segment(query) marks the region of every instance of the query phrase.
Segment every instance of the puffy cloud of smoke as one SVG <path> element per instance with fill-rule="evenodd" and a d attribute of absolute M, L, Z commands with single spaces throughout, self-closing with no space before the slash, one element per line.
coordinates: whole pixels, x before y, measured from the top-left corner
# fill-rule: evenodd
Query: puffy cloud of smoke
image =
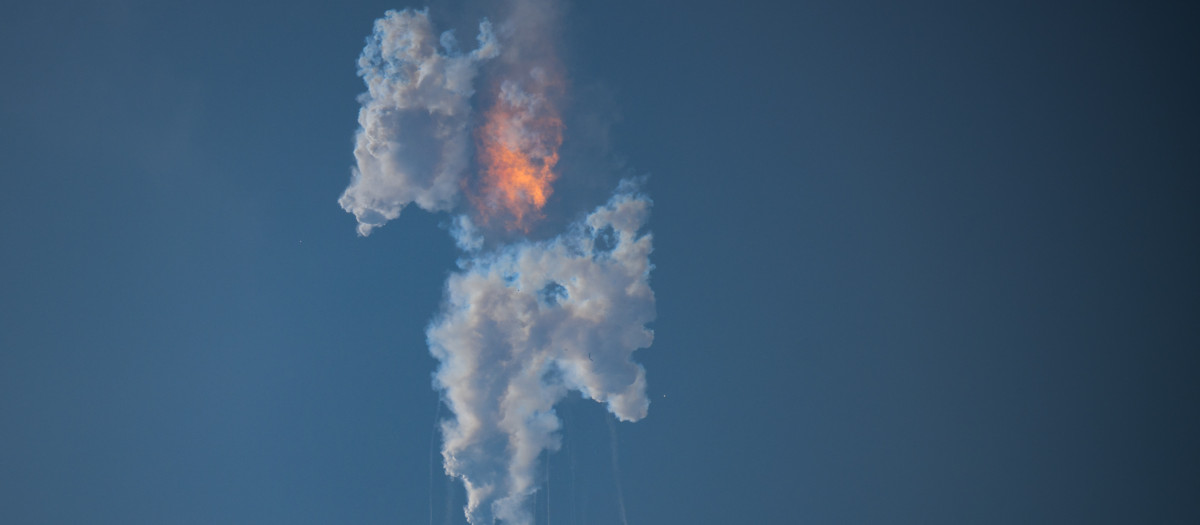
<path fill-rule="evenodd" d="M 536 489 L 539 454 L 560 448 L 559 421 L 553 406 L 573 389 L 603 404 L 620 420 L 633 421 L 646 417 L 648 406 L 644 369 L 630 358 L 635 350 L 650 346 L 654 335 L 645 325 L 655 317 L 654 296 L 649 285 L 651 235 L 639 233 L 648 218 L 650 202 L 633 182 L 624 182 L 612 199 L 558 237 L 538 242 L 525 241 L 461 261 L 462 271 L 449 277 L 443 311 L 426 332 L 431 352 L 441 363 L 434 380 L 455 415 L 443 425 L 443 457 L 447 473 L 463 480 L 468 496 L 466 514 L 472 524 L 491 524 L 496 519 L 513 525 L 532 523 L 527 501 Z"/>
<path fill-rule="evenodd" d="M 474 92 L 474 80 L 481 63 L 498 55 L 500 50 L 490 22 L 480 22 L 476 49 L 467 53 L 459 52 L 453 33 L 449 32 L 436 36 L 427 11 L 389 11 L 375 23 L 374 31 L 358 61 L 359 71 L 369 90 L 362 97 L 355 151 L 357 165 L 352 170 L 352 181 L 339 200 L 339 204 L 358 219 L 358 234 L 368 235 L 372 229 L 398 217 L 404 207 L 413 203 L 428 211 L 452 210 L 457 201 L 465 173 L 469 165 L 471 98 Z"/>
<path fill-rule="evenodd" d="M 390 11 L 377 22 L 357 65 L 369 91 L 362 95 L 352 180 L 338 203 L 356 217 L 360 236 L 396 217 L 411 203 L 429 212 L 453 211 L 449 230 L 464 255 L 446 285 L 444 307 L 426 332 L 431 353 L 441 362 L 433 380 L 453 415 L 442 424 L 444 469 L 450 477 L 462 480 L 467 492 L 466 516 L 473 525 L 528 525 L 533 521 L 529 501 L 537 489 L 540 456 L 560 448 L 559 421 L 553 406 L 572 390 L 603 404 L 621 421 L 643 419 L 649 407 L 644 369 L 632 360 L 632 353 L 651 344 L 654 334 L 645 326 L 655 317 L 654 296 L 649 285 L 651 235 L 642 232 L 651 204 L 635 181 L 623 181 L 611 199 L 561 234 L 546 240 L 498 244 L 528 230 L 552 193 L 565 129 L 560 111 L 566 84 L 554 43 L 559 12 L 553 0 L 509 0 L 501 25 L 481 21 L 474 51 L 460 51 L 452 32 L 436 33 L 427 11 Z M 476 118 L 471 107 L 478 76 L 485 82 L 477 102 L 483 112 Z M 463 196 L 474 208 L 458 207 Z M 479 163 L 472 166 L 473 145 Z"/>

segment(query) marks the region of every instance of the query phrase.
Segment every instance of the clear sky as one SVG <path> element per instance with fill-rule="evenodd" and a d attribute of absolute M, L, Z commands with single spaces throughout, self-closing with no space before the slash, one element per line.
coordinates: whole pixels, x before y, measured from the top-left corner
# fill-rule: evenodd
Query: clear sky
<path fill-rule="evenodd" d="M 651 405 L 647 419 L 612 426 L 600 406 L 574 397 L 561 406 L 565 445 L 549 462 L 550 497 L 536 496 L 537 523 L 614 524 L 623 504 L 629 523 L 1195 523 L 1199 520 L 1200 209 L 1196 14 L 1183 4 L 910 2 L 573 2 L 566 2 L 560 51 L 578 103 L 565 140 L 582 159 L 593 144 L 624 167 L 598 176 L 565 161 L 560 201 L 602 202 L 621 173 L 648 175 L 657 315 L 654 345 L 633 355 L 646 367 Z M 443 226 L 450 217 L 412 209 L 364 239 L 336 200 L 349 183 L 361 83 L 355 63 L 374 20 L 388 9 L 425 6 L 377 2 L 42 2 L 9 5 L 0 19 L 0 516 L 10 523 L 428 523 L 461 523 L 462 488 L 449 491 L 430 450 L 438 404 L 425 334 L 459 253 Z M 431 16 L 467 31 L 488 8 L 457 0 L 431 4 Z"/>

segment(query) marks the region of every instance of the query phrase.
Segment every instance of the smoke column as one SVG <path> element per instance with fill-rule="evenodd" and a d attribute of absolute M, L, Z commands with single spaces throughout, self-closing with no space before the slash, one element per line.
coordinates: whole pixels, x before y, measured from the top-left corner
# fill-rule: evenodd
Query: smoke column
<path fill-rule="evenodd" d="M 560 421 L 554 406 L 573 390 L 601 404 L 622 422 L 645 418 L 649 405 L 644 368 L 631 359 L 634 351 L 651 346 L 653 334 L 646 326 L 655 316 L 654 296 L 649 284 L 652 236 L 644 231 L 652 203 L 634 179 L 621 182 L 607 201 L 548 239 L 524 238 L 538 220 L 558 178 L 572 175 L 558 172 L 559 150 L 566 132 L 561 115 L 566 86 L 553 39 L 556 11 L 549 1 L 527 0 L 508 3 L 500 24 L 480 20 L 473 50 L 461 51 L 453 32 L 435 33 L 428 11 L 388 11 L 375 25 L 357 65 L 369 91 L 362 96 L 351 181 L 338 203 L 357 218 L 359 235 L 367 236 L 413 203 L 425 211 L 453 213 L 451 235 L 463 252 L 456 271 L 446 281 L 443 304 L 426 331 L 429 350 L 439 362 L 432 381 L 452 415 L 441 423 L 443 465 L 447 475 L 461 481 L 466 491 L 465 515 L 471 524 L 529 525 L 534 520 L 530 500 L 538 489 L 539 461 L 561 448 Z"/>

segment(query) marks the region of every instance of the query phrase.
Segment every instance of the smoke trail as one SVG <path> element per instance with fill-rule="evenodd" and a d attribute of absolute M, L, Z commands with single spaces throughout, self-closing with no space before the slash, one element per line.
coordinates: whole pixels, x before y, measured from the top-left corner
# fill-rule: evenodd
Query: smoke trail
<path fill-rule="evenodd" d="M 605 416 L 608 427 L 610 436 L 611 456 L 617 499 L 619 514 L 623 525 L 628 525 L 620 473 L 616 427 L 612 417 Z"/>
<path fill-rule="evenodd" d="M 510 0 L 507 17 L 494 31 L 487 19 L 480 22 L 476 50 L 460 52 L 452 32 L 436 37 L 427 11 L 390 11 L 377 22 L 359 61 L 359 72 L 369 88 L 361 100 L 352 179 L 338 203 L 356 217 L 360 236 L 393 219 L 410 203 L 431 212 L 453 211 L 451 234 L 463 252 L 458 271 L 447 279 L 443 305 L 426 331 L 430 352 L 439 362 L 433 382 L 453 416 L 441 421 L 443 467 L 449 479 L 461 480 L 466 492 L 465 515 L 471 524 L 529 525 L 533 519 L 529 500 L 537 491 L 540 455 L 546 452 L 549 482 L 549 454 L 561 448 L 560 421 L 553 407 L 572 389 L 604 405 L 623 421 L 638 421 L 648 413 L 644 369 L 632 360 L 633 351 L 650 346 L 654 334 L 645 326 L 655 317 L 654 296 L 649 285 L 651 235 L 643 230 L 652 204 L 636 181 L 623 181 L 609 200 L 553 238 L 500 243 L 530 229 L 553 192 L 564 130 L 560 115 L 565 81 L 551 36 L 558 12 L 550 0 Z M 481 119 L 474 116 L 472 105 L 477 75 L 491 88 L 480 92 Z"/>
<path fill-rule="evenodd" d="M 455 478 L 449 476 L 445 476 L 445 491 L 446 495 L 445 499 L 444 516 L 444 525 L 452 525 L 452 519 L 454 515 L 454 502 L 455 488 L 454 484 Z"/>
<path fill-rule="evenodd" d="M 570 516 L 572 525 L 576 524 L 576 517 L 577 513 L 576 508 L 577 489 L 576 488 L 576 460 L 574 444 L 574 435 L 567 431 L 570 422 L 570 418 L 564 417 L 564 439 L 566 440 L 567 452 L 569 461 L 570 479 Z"/>
<path fill-rule="evenodd" d="M 433 509 L 433 495 L 434 473 L 434 455 L 436 440 L 436 432 L 439 424 L 442 402 L 439 398 L 435 412 L 434 422 L 431 430 L 429 462 L 429 513 L 430 525 L 433 525 L 434 520 Z"/>

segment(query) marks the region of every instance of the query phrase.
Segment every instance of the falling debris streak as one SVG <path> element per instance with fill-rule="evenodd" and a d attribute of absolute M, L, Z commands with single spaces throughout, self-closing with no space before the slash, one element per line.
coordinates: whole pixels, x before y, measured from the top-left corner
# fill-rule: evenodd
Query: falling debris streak
<path fill-rule="evenodd" d="M 576 497 L 577 493 L 576 486 L 576 462 L 575 451 L 573 446 L 574 436 L 567 430 L 570 420 L 564 413 L 563 422 L 563 435 L 564 445 L 567 449 L 567 453 L 569 461 L 570 475 L 570 499 L 570 515 L 572 525 L 576 524 Z M 565 412 L 569 413 L 569 409 Z"/>
<path fill-rule="evenodd" d="M 454 484 L 455 478 L 448 476 L 443 476 L 445 479 L 445 488 L 444 525 L 453 525 L 454 505 L 455 485 Z"/>
<path fill-rule="evenodd" d="M 609 429 L 613 472 L 617 498 L 618 507 L 622 525 L 628 525 L 621 481 L 619 462 L 617 432 L 614 419 L 611 415 L 606 414 L 605 417 Z"/>
<path fill-rule="evenodd" d="M 442 400 L 439 398 L 437 402 L 431 433 L 430 441 L 429 484 L 429 513 L 430 525 L 433 525 L 434 520 L 433 509 L 433 498 L 434 472 L 436 436 L 439 421 L 441 416 Z"/>

